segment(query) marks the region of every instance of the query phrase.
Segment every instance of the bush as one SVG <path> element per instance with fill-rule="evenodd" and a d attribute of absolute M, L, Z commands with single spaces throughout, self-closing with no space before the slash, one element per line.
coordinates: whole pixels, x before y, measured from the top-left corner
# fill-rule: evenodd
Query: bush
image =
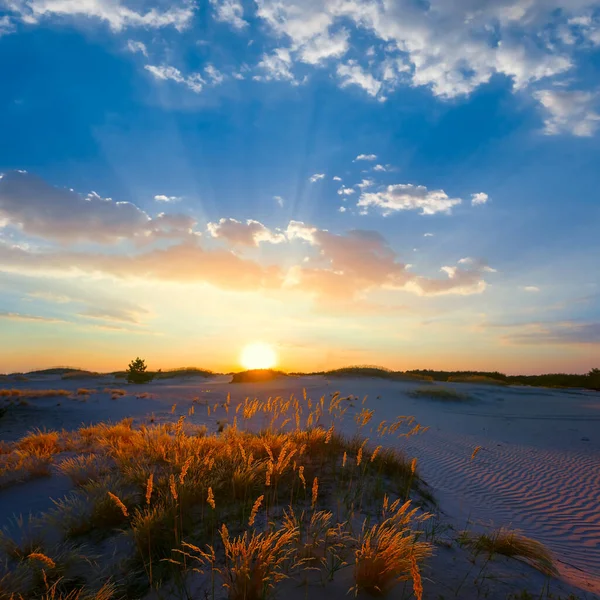
<path fill-rule="evenodd" d="M 129 383 L 140 384 L 147 383 L 153 379 L 153 373 L 146 373 L 147 367 L 144 360 L 138 357 L 130 363 L 126 372 L 126 378 Z"/>

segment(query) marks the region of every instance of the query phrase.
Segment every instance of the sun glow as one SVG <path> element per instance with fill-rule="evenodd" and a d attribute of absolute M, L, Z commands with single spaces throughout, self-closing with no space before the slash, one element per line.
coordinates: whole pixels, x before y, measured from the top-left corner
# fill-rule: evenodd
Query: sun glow
<path fill-rule="evenodd" d="M 274 367 L 277 362 L 277 357 L 275 352 L 271 346 L 264 343 L 258 342 L 247 345 L 243 350 L 240 359 L 242 366 L 247 369 L 268 369 Z"/>

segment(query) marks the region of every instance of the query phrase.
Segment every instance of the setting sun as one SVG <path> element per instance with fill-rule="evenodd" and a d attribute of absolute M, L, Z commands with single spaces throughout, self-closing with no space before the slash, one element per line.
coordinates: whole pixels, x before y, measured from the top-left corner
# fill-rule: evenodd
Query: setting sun
<path fill-rule="evenodd" d="M 276 365 L 277 361 L 276 353 L 270 345 L 260 342 L 247 345 L 243 350 L 240 359 L 242 366 L 247 369 L 268 369 L 273 367 Z"/>

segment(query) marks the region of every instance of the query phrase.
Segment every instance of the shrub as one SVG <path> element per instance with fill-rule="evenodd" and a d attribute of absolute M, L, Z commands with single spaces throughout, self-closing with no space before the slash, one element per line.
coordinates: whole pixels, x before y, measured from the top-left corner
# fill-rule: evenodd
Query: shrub
<path fill-rule="evenodd" d="M 130 363 L 126 372 L 127 381 L 130 383 L 139 384 L 147 383 L 153 379 L 152 373 L 147 373 L 147 366 L 144 360 L 138 357 Z"/>

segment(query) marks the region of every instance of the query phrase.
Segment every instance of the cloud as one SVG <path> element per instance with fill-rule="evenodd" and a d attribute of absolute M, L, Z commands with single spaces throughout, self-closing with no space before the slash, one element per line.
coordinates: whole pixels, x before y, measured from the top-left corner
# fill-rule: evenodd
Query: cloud
<path fill-rule="evenodd" d="M 345 206 L 341 206 L 338 208 L 338 212 L 343 213 L 347 211 L 346 207 Z"/>
<path fill-rule="evenodd" d="M 13 22 L 9 16 L 0 17 L 0 37 L 7 34 L 11 33 L 15 30 L 15 26 Z"/>
<path fill-rule="evenodd" d="M 530 323 L 516 325 L 512 328 L 519 330 L 515 333 L 509 333 L 503 336 L 502 340 L 506 343 L 513 345 L 554 345 L 558 346 L 569 345 L 600 345 L 600 322 L 563 321 L 552 323 Z"/>
<path fill-rule="evenodd" d="M 189 26 L 194 15 L 194 4 L 190 2 L 185 2 L 178 5 L 171 6 L 165 10 L 154 8 L 144 11 L 137 11 L 127 6 L 120 0 L 14 0 L 8 4 L 11 11 L 17 14 L 22 21 L 29 24 L 35 24 L 46 18 L 67 17 L 96 19 L 106 22 L 113 31 L 118 32 L 131 27 L 139 27 L 147 29 L 159 29 L 167 27 L 173 27 L 180 31 Z"/>
<path fill-rule="evenodd" d="M 341 186 L 337 191 L 338 195 L 346 195 L 346 196 L 354 194 L 357 191 L 352 188 L 349 188 L 345 186 Z"/>
<path fill-rule="evenodd" d="M 154 200 L 160 202 L 177 202 L 179 201 L 183 198 L 179 196 L 169 196 L 160 194 L 154 196 Z"/>
<path fill-rule="evenodd" d="M 113 243 L 124 238 L 131 238 L 147 231 L 152 220 L 146 213 L 130 202 L 116 202 L 110 199 L 104 199 L 93 191 L 85 197 L 73 191 L 51 186 L 41 179 L 29 173 L 13 171 L 4 175 L 0 180 L 0 219 L 20 228 L 26 234 L 67 243 L 85 240 L 103 243 Z"/>
<path fill-rule="evenodd" d="M 534 96 L 544 108 L 546 115 L 544 122 L 546 135 L 570 134 L 581 137 L 591 137 L 600 126 L 600 114 L 596 111 L 599 104 L 598 97 L 596 93 L 582 91 L 550 90 L 535 91 Z"/>
<path fill-rule="evenodd" d="M 148 54 L 146 45 L 140 41 L 128 40 L 127 44 L 127 48 L 130 52 L 135 53 L 140 53 L 147 57 L 148 57 Z"/>
<path fill-rule="evenodd" d="M 310 180 L 310 182 L 314 183 L 325 178 L 325 174 L 323 173 L 316 173 L 309 178 Z"/>
<path fill-rule="evenodd" d="M 215 85 L 219 85 L 225 80 L 225 76 L 217 69 L 211 64 L 209 64 L 204 68 L 204 72 L 205 72 L 210 82 Z"/>
<path fill-rule="evenodd" d="M 30 322 L 51 323 L 66 323 L 67 321 L 60 319 L 56 318 L 32 315 L 14 312 L 0 311 L 0 319 L 4 319 L 14 321 L 26 321 Z"/>
<path fill-rule="evenodd" d="M 532 285 L 528 286 L 524 286 L 523 289 L 523 290 L 527 292 L 536 293 L 540 291 L 540 288 L 536 286 L 531 286 Z"/>
<path fill-rule="evenodd" d="M 205 85 L 206 82 L 199 73 L 194 73 L 184 76 L 179 69 L 172 66 L 164 65 L 160 66 L 150 65 L 145 65 L 144 68 L 152 74 L 157 79 L 165 81 L 170 80 L 185 86 L 195 93 L 200 93 Z"/>
<path fill-rule="evenodd" d="M 20 229 L 24 234 L 63 244 L 70 244 L 78 242 L 90 242 L 104 244 L 113 244 L 123 240 L 132 240 L 139 244 L 147 244 L 157 239 L 181 239 L 196 235 L 193 231 L 195 219 L 187 215 L 162 213 L 153 218 L 132 203 L 103 198 L 94 191 L 85 196 L 64 188 L 53 187 L 37 176 L 24 172 L 12 171 L 0 178 L 0 220 Z"/>
<path fill-rule="evenodd" d="M 489 196 L 485 193 L 481 192 L 479 193 L 475 193 L 471 195 L 471 202 L 472 206 L 485 204 L 489 200 Z"/>
<path fill-rule="evenodd" d="M 344 29 L 342 29 L 333 34 L 327 33 L 315 36 L 298 48 L 298 56 L 300 61 L 313 65 L 317 65 L 328 59 L 337 58 L 344 55 L 349 50 L 349 33 Z"/>
<path fill-rule="evenodd" d="M 353 230 L 343 234 L 336 234 L 295 221 L 288 226 L 287 234 L 289 239 L 303 240 L 318 250 L 318 256 L 309 259 L 306 265 L 292 267 L 286 276 L 285 285 L 312 293 L 323 302 L 357 300 L 372 289 L 402 289 L 421 295 L 459 294 L 464 295 L 480 293 L 486 289 L 485 274 L 495 272 L 484 261 L 468 258 L 460 260 L 457 266 L 441 267 L 447 278 L 438 279 L 419 276 L 409 271 L 410 265 L 400 262 L 395 253 L 380 233 L 366 230 Z"/>
<path fill-rule="evenodd" d="M 333 179 L 333 181 L 341 182 L 342 180 L 342 178 L 338 176 L 335 176 L 331 179 Z"/>
<path fill-rule="evenodd" d="M 35 252 L 0 244 L 0 264 L 7 271 L 23 273 L 34 273 L 55 274 L 74 273 L 101 274 L 124 279 L 155 280 L 170 282 L 203 282 L 227 290 L 241 290 L 254 291 L 265 288 L 279 288 L 283 280 L 281 269 L 275 266 L 265 267 L 254 261 L 242 258 L 227 249 L 216 249 L 206 250 L 195 240 L 177 244 L 164 249 L 155 249 L 139 253 L 126 255 L 78 252 Z"/>
<path fill-rule="evenodd" d="M 481 293 L 488 287 L 484 277 L 486 273 L 492 273 L 496 272 L 494 268 L 489 267 L 485 261 L 468 258 L 459 259 L 457 266 L 443 266 L 440 271 L 446 273 L 448 279 L 434 279 L 417 276 L 407 284 L 408 288 L 422 295 L 441 295 L 446 294 L 467 295 Z"/>
<path fill-rule="evenodd" d="M 426 237 L 432 237 L 435 235 L 432 233 L 424 233 L 423 236 Z"/>
<path fill-rule="evenodd" d="M 424 186 L 417 186 L 410 184 L 388 185 L 385 190 L 380 192 L 363 192 L 357 205 L 366 211 L 371 207 L 376 207 L 380 209 L 384 216 L 403 210 L 420 210 L 422 215 L 432 215 L 438 213 L 450 214 L 454 206 L 461 204 L 462 200 L 458 198 L 451 198 L 442 190 L 429 190 Z"/>
<path fill-rule="evenodd" d="M 377 79 L 374 75 L 364 69 L 353 59 L 344 64 L 338 64 L 336 72 L 342 88 L 354 85 L 361 87 L 369 95 L 373 97 L 377 96 L 382 88 L 382 82 Z"/>
<path fill-rule="evenodd" d="M 273 198 L 277 204 L 281 207 L 283 207 L 284 203 L 284 198 L 280 196 L 274 196 Z"/>
<path fill-rule="evenodd" d="M 380 172 L 385 172 L 387 171 L 386 167 L 380 164 L 378 164 L 373 167 L 374 172 L 375 171 Z"/>
<path fill-rule="evenodd" d="M 252 77 L 257 81 L 288 81 L 297 84 L 296 79 L 291 71 L 292 59 L 289 50 L 282 48 L 277 48 L 270 54 L 263 54 L 261 59 L 256 68 L 263 73 Z"/>
<path fill-rule="evenodd" d="M 258 19 L 263 21 L 285 58 L 280 74 L 270 78 L 297 83 L 291 72 L 302 62 L 332 70 L 340 87 L 358 87 L 370 96 L 382 101 L 400 86 L 424 87 L 442 101 L 468 95 L 498 76 L 506 78 L 515 91 L 532 91 L 541 83 L 559 83 L 569 72 L 574 71 L 588 50 L 600 45 L 600 22 L 596 14 L 597 0 L 468 0 L 417 2 L 410 0 L 282 0 L 256 0 Z M 587 91 L 581 91 L 575 107 L 570 108 L 568 118 L 556 103 L 543 96 L 542 108 L 548 112 L 545 102 L 552 102 L 546 124 L 547 134 L 568 131 L 580 136 L 590 136 L 597 130 L 597 108 L 588 105 Z M 371 45 L 359 58 L 352 52 L 353 40 L 366 40 Z"/>
<path fill-rule="evenodd" d="M 229 244 L 234 245 L 257 246 L 262 242 L 267 242 L 277 244 L 286 240 L 285 236 L 281 233 L 274 233 L 261 223 L 254 220 L 248 220 L 244 223 L 230 218 L 223 218 L 217 223 L 208 223 L 207 228 L 212 237 L 226 240 Z"/>
<path fill-rule="evenodd" d="M 363 190 L 374 185 L 374 180 L 370 179 L 363 179 L 360 183 L 356 184 L 356 187 L 361 188 L 359 189 Z"/>
<path fill-rule="evenodd" d="M 210 0 L 210 2 L 213 7 L 213 15 L 215 20 L 228 23 L 236 29 L 242 29 L 244 28 L 249 24 L 243 19 L 244 13 L 243 7 L 240 0 Z"/>
<path fill-rule="evenodd" d="M 297 239 L 306 241 L 310 243 L 314 243 L 314 234 L 319 230 L 315 227 L 306 225 L 303 222 L 291 220 L 286 230 L 286 235 L 289 240 L 293 240 Z"/>
<path fill-rule="evenodd" d="M 377 159 L 377 155 L 373 154 L 359 154 L 354 160 L 354 162 L 359 161 L 374 161 Z"/>

